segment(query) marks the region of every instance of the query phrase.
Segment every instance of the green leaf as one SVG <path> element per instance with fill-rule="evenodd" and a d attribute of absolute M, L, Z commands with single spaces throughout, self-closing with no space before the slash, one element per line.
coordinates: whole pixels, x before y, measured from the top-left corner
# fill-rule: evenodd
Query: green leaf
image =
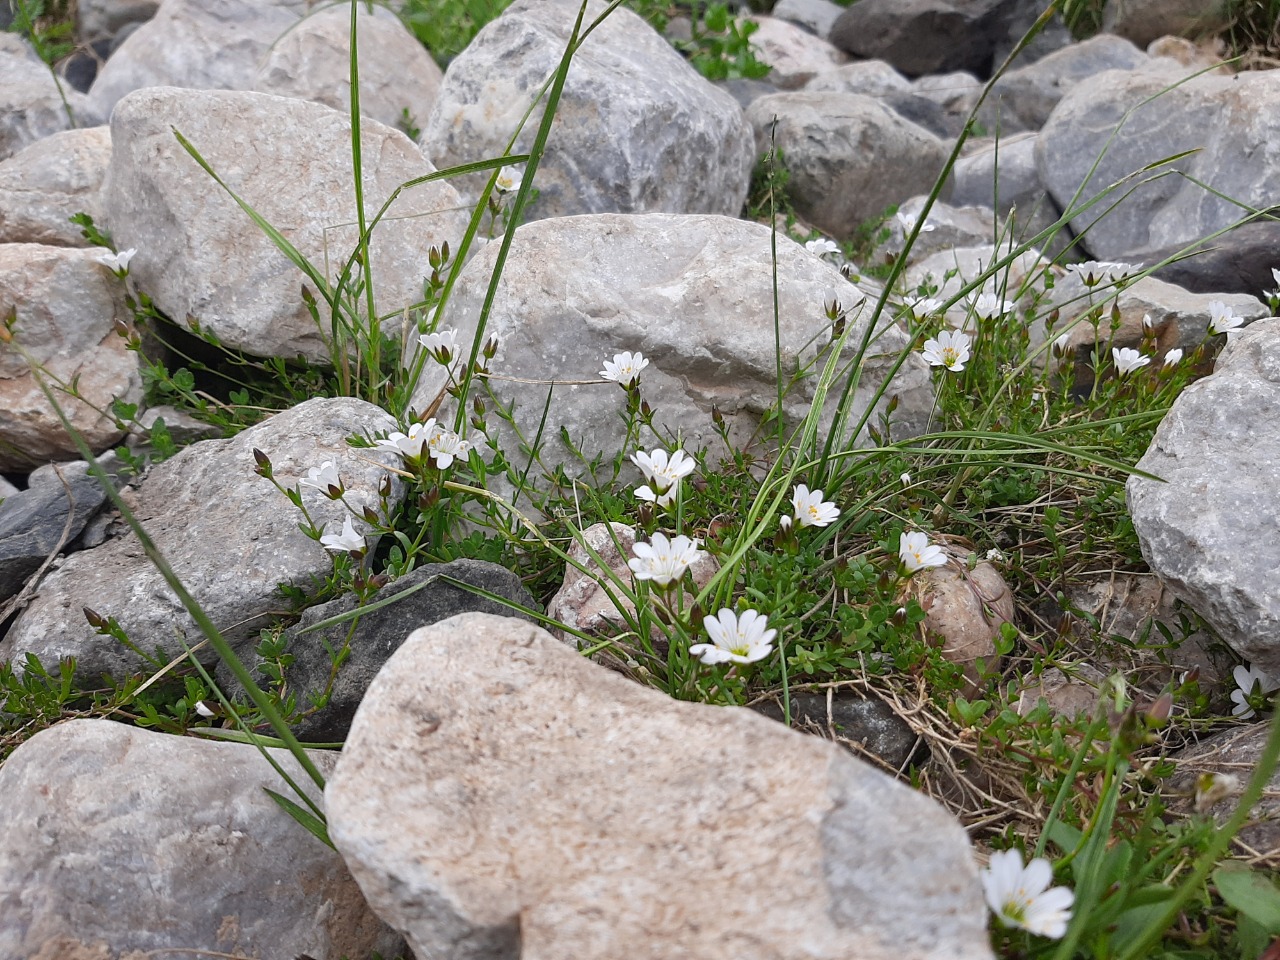
<path fill-rule="evenodd" d="M 326 823 L 291 800 L 272 790 L 264 787 L 264 791 L 287 813 L 301 825 L 324 843 L 331 848 L 336 849 L 328 836 Z"/>
<path fill-rule="evenodd" d="M 1246 866 L 1235 864 L 1226 864 L 1213 871 L 1212 880 L 1223 900 L 1240 913 L 1257 922 L 1272 935 L 1280 935 L 1280 891 L 1270 879 Z"/>

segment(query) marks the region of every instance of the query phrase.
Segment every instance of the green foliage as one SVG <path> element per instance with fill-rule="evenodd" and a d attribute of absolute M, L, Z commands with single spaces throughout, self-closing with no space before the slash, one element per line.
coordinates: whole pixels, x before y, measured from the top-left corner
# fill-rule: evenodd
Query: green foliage
<path fill-rule="evenodd" d="M 709 4 L 702 18 L 693 20 L 691 40 L 677 43 L 677 47 L 685 52 L 691 64 L 710 80 L 723 80 L 733 78 L 759 79 L 768 75 L 770 68 L 756 58 L 750 43 L 750 36 L 759 29 L 758 24 L 733 16 L 727 4 L 718 2 Z"/>
<path fill-rule="evenodd" d="M 8 30 L 24 35 L 28 39 L 38 56 L 51 67 L 60 59 L 70 53 L 74 47 L 74 5 L 72 0 L 8 0 L 14 16 Z"/>
<path fill-rule="evenodd" d="M 451 60 L 466 47 L 480 30 L 509 6 L 512 0 L 406 0 L 399 13 L 404 22 L 442 67 L 446 67 Z"/>

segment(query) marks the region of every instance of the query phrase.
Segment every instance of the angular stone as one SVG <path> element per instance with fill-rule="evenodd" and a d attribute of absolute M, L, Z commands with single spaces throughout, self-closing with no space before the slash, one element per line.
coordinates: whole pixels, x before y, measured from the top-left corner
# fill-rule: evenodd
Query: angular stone
<path fill-rule="evenodd" d="M 1199 38 L 1220 32 L 1232 22 L 1228 3 L 1223 0 L 1107 0 L 1103 13 L 1103 30 L 1126 38 L 1143 47 L 1165 35 Z"/>
<path fill-rule="evenodd" d="M 845 10 L 832 27 L 829 39 L 838 47 L 860 58 L 885 60 L 910 77 L 963 69 L 990 76 L 995 47 L 1007 39 L 1011 16 L 1019 0 L 860 0 Z"/>
<path fill-rule="evenodd" d="M 424 124 L 434 105 L 443 75 L 435 61 L 390 9 L 375 5 L 373 13 L 360 1 L 357 37 L 361 113 L 391 127 L 399 125 L 406 109 L 411 120 Z M 274 44 L 257 72 L 254 88 L 260 92 L 313 101 L 346 113 L 350 110 L 350 3 L 340 3 L 313 11 Z"/>
<path fill-rule="evenodd" d="M 826 40 L 835 21 L 843 11 L 843 8 L 830 0 L 780 0 L 771 11 L 772 16 L 803 27 L 816 36 Z"/>
<path fill-rule="evenodd" d="M 1087 249 L 1095 259 L 1123 260 L 1135 251 L 1190 244 L 1239 220 L 1244 212 L 1234 201 L 1259 209 L 1280 204 L 1280 72 L 1252 71 L 1232 78 L 1205 74 L 1169 90 L 1186 72 L 1157 66 L 1156 60 L 1150 68 L 1136 71 L 1108 71 L 1081 82 L 1062 99 L 1037 139 L 1036 156 L 1042 179 L 1058 204 L 1064 208 L 1084 183 L 1080 203 L 1154 162 L 1189 150 L 1195 152 L 1159 170 L 1179 170 L 1188 176 L 1146 174 L 1122 186 L 1125 198 L 1111 210 L 1119 192 L 1072 218 L 1071 226 Z M 1210 185 L 1221 197 L 1209 192 L 1201 183 Z"/>
<path fill-rule="evenodd" d="M 781 90 L 794 90 L 802 87 L 813 78 L 849 62 L 849 56 L 823 39 L 800 27 L 775 17 L 759 16 L 752 18 L 759 28 L 750 36 L 750 43 L 758 60 L 770 66 L 769 80 Z"/>
<path fill-rule="evenodd" d="M 349 620 L 320 630 L 309 629 L 320 621 L 351 612 L 358 605 L 354 594 L 346 593 L 333 601 L 308 608 L 297 624 L 286 631 L 289 653 L 295 658 L 284 674 L 291 690 L 297 694 L 299 706 L 305 711 L 329 690 L 325 706 L 307 715 L 293 728 L 303 742 L 338 742 L 347 738 L 351 721 L 372 680 L 413 629 L 469 612 L 515 617 L 532 622 L 532 617 L 448 582 L 431 582 L 443 576 L 470 584 L 531 610 L 538 606 L 517 575 L 503 567 L 475 560 L 461 559 L 445 564 L 425 564 L 379 591 L 373 598 L 377 603 L 405 593 L 399 601 L 362 615 L 354 624 Z M 347 646 L 350 634 L 349 655 L 342 663 L 328 690 L 334 667 L 328 650 L 341 651 Z M 223 690 L 233 687 L 229 671 L 219 671 Z"/>
<path fill-rule="evenodd" d="M 101 190 L 111 154 L 110 128 L 100 126 L 56 133 L 39 140 L 0 163 L 0 243 L 36 243 L 75 247 L 88 245 L 79 228 L 68 220 L 75 213 L 88 213 L 100 227 L 105 223 Z"/>
<path fill-rule="evenodd" d="M 892 93 L 906 92 L 912 89 L 911 83 L 890 64 L 878 60 L 863 60 L 844 64 L 814 77 L 805 85 L 805 90 L 812 92 L 832 92 L 860 94 L 878 99 Z"/>
<path fill-rule="evenodd" d="M 1036 138 L 1033 134 L 1023 133 L 1000 139 L 960 158 L 953 168 L 954 188 L 950 202 L 958 206 L 983 206 L 994 209 L 1003 224 L 1012 215 L 1013 236 L 1017 243 L 1027 242 L 1052 226 L 1062 214 L 1041 181 L 1035 157 Z M 1072 239 L 1068 230 L 1060 229 L 1040 247 L 1048 254 L 1055 255 L 1065 252 Z"/>
<path fill-rule="evenodd" d="M 552 376 L 557 377 L 548 410 L 540 462 L 581 474 L 584 466 L 561 441 L 561 425 L 587 459 L 615 454 L 623 441 L 619 418 L 626 400 L 617 384 L 598 379 L 603 363 L 623 351 L 640 351 L 652 362 L 641 374 L 642 394 L 654 410 L 655 425 L 664 435 L 681 436 L 689 453 L 720 443 L 709 412 L 715 405 L 726 419 L 734 443 L 746 444 L 759 425 L 761 412 L 777 397 L 771 235 L 765 225 L 721 217 L 600 215 L 533 222 L 517 230 L 485 331 L 500 338 L 489 386 L 500 403 L 515 405 L 515 419 L 526 439 L 537 435 Z M 814 363 L 817 350 L 830 340 L 824 303 L 835 292 L 849 312 L 849 344 L 859 344 L 870 311 L 858 304 L 864 295 L 831 266 L 788 239 L 777 238 L 777 264 L 783 376 Z M 896 394 L 901 402 L 892 418 L 893 436 L 910 436 L 923 430 L 933 403 L 933 390 L 925 361 L 911 354 L 899 370 L 881 402 Z M 441 322 L 457 328 L 463 343 L 471 342 L 497 252 L 492 243 L 464 267 Z M 850 406 L 860 414 L 908 342 L 905 331 L 888 323 L 865 360 Z M 794 424 L 811 409 L 816 376 L 795 383 L 784 402 L 784 416 Z M 411 402 L 424 410 L 446 383 L 442 367 L 429 362 Z M 842 386 L 839 381 L 827 399 L 829 412 Z M 512 440 L 507 455 L 524 456 Z"/>
<path fill-rule="evenodd" d="M 54 476 L 30 484 L 26 490 L 13 492 L 0 503 L 0 602 L 6 601 L 21 590 L 27 578 L 55 552 L 68 548 L 106 499 L 106 494 L 83 461 L 58 465 Z"/>
<path fill-rule="evenodd" d="M 274 43 L 301 19 L 308 9 L 307 0 L 165 0 L 154 17 L 129 34 L 99 73 L 89 93 L 89 102 L 104 119 L 110 116 L 117 101 L 136 89 L 165 86 L 200 89 L 248 90 L 253 87 L 259 65 Z"/>
<path fill-rule="evenodd" d="M 106 720 L 70 720 L 38 733 L 12 753 L 0 771 L 6 814 L 0 821 L 0 951 L 5 958 L 104 958 L 191 954 L 221 956 L 292 957 L 305 953 L 319 960 L 369 956 L 374 949 L 393 957 L 401 947 L 399 937 L 370 911 L 339 855 L 304 829 L 271 799 L 264 787 L 291 797 L 291 791 L 254 746 L 165 735 Z M 271 751 L 295 782 L 318 793 L 290 755 Z M 337 755 L 315 751 L 311 757 L 324 774 L 331 770 Z"/>
<path fill-rule="evenodd" d="M 1271 270 L 1280 263 L 1280 222 L 1262 221 L 1245 224 L 1215 239 L 1192 255 L 1160 267 L 1153 275 L 1159 279 L 1197 293 L 1244 293 L 1263 300 L 1280 286 Z M 1131 259 L 1146 266 L 1153 265 L 1179 254 L 1183 246 L 1178 245 L 1153 251 L 1141 251 Z"/>
<path fill-rule="evenodd" d="M 817 738 L 805 737 L 745 710 L 680 703 L 598 668 L 535 626 L 472 613 L 414 632 L 375 679 L 325 793 L 330 832 L 369 901 L 419 955 L 465 959 L 558 956 L 598 960 L 624 952 L 636 960 L 662 957 L 905 960 L 943 955 L 964 960 L 991 957 L 976 869 L 962 829 L 934 803 Z"/>
<path fill-rule="evenodd" d="M 930 209 L 926 222 L 928 229 L 920 231 L 910 252 L 910 262 L 917 262 L 935 253 L 960 247 L 970 247 L 989 243 L 995 238 L 996 228 L 992 211 L 980 206 L 953 206 L 938 200 Z M 901 254 L 910 231 L 922 211 L 928 197 L 918 195 L 901 204 L 897 214 L 886 222 L 890 235 L 882 250 L 895 256 Z"/>
<path fill-rule="evenodd" d="M 859 758 L 876 762 L 889 771 L 896 772 L 905 768 L 906 764 L 918 755 L 923 743 L 914 730 L 884 701 L 849 690 L 830 690 L 818 693 L 796 692 L 793 688 L 790 703 L 793 728 L 827 738 L 850 749 Z M 770 700 L 751 708 L 781 723 L 786 715 L 780 700 Z"/>
<path fill-rule="evenodd" d="M 349 447 L 346 437 L 395 428 L 393 419 L 377 407 L 352 398 L 309 400 L 227 440 L 202 441 L 151 469 L 131 498 L 134 511 L 185 587 L 244 658 L 272 613 L 280 609 L 279 583 L 307 590 L 333 569 L 328 551 L 298 530 L 303 515 L 267 480 L 255 474 L 254 447 L 266 453 L 273 463 L 277 481 L 287 488 L 325 460 L 333 461 L 346 487 L 345 499 L 356 511 L 379 506 L 378 488 L 392 460 L 384 452 Z M 103 673 L 117 676 L 144 668 L 141 656 L 88 627 L 82 607 L 117 620 L 136 646 L 150 655 L 160 646 L 169 657 L 183 653 L 175 634 L 191 646 L 204 637 L 131 534 L 70 556 L 43 580 L 38 595 L 0 643 L 0 658 L 20 662 L 31 651 L 50 669 L 61 657 L 76 656 L 78 677 L 95 683 Z M 336 533 L 348 509 L 312 488 L 303 488 L 303 500 L 315 524 Z M 393 480 L 392 502 L 402 495 L 402 481 Z"/>
<path fill-rule="evenodd" d="M 837 239 L 848 239 L 867 221 L 881 216 L 887 208 L 916 195 L 929 193 L 949 154 L 946 144 L 932 133 L 912 123 L 873 98 L 859 95 L 798 91 L 761 98 L 752 103 L 746 114 L 755 132 L 758 152 L 765 153 L 772 142 L 784 152 L 790 176 L 788 190 L 799 216 Z"/>
<path fill-rule="evenodd" d="M 356 242 L 349 118 L 320 104 L 256 93 L 159 88 L 134 92 L 119 103 L 112 117 L 113 154 L 105 193 L 108 219 L 116 243 L 140 250 L 131 268 L 134 280 L 167 315 L 180 321 L 191 314 L 224 344 L 257 355 L 329 359 L 327 306 L 317 292 L 323 330 L 313 321 L 299 293 L 311 283 L 173 137 L 180 130 L 217 174 L 333 283 Z M 440 181 L 404 191 L 371 235 L 371 263 L 379 313 L 386 314 L 421 300 L 430 245 L 459 240 L 467 222 L 456 191 Z M 434 170 L 406 135 L 369 119 L 361 125 L 366 209 L 371 217 L 399 185 Z"/>
<path fill-rule="evenodd" d="M 17 36 L 0 34 L 5 41 L 0 47 L 0 75 L 5 79 L 0 85 L 0 160 L 5 160 L 40 139 L 77 126 L 90 127 L 103 122 L 102 114 L 90 105 L 84 95 L 63 85 L 61 92 L 48 67 L 38 59 L 30 47 Z"/>
<path fill-rule="evenodd" d="M 1275 536 L 1275 498 L 1280 439 L 1280 318 L 1256 321 L 1222 350 L 1214 374 L 1189 386 L 1174 403 L 1137 468 L 1168 481 L 1161 484 L 1133 475 L 1126 485 L 1128 504 L 1145 560 L 1177 596 L 1200 614 L 1241 657 L 1272 676 L 1280 675 L 1280 581 L 1274 574 L 1280 566 L 1280 539 Z"/>
<path fill-rule="evenodd" d="M 55 396 L 73 426 L 96 453 L 105 450 L 124 435 L 111 417 L 103 414 L 117 397 L 134 404 L 142 398 L 142 380 L 136 353 L 130 352 L 116 330 L 117 323 L 131 329 L 133 315 L 125 303 L 126 286 L 93 258 L 102 252 L 32 244 L 0 244 L 0 317 L 16 311 L 14 339 L 46 373 L 51 382 L 76 383 L 83 401 L 55 390 Z M 46 461 L 77 458 L 77 449 L 37 383 L 27 362 L 15 349 L 0 349 L 0 427 L 0 470 L 26 469 Z"/>
<path fill-rule="evenodd" d="M 746 197 L 754 158 L 750 132 L 733 97 L 711 85 L 642 19 L 624 8 L 615 10 L 575 53 L 544 158 L 535 178 L 540 199 L 525 209 L 529 219 L 589 213 L 709 213 L 737 216 Z M 434 164 L 445 167 L 501 155 L 538 87 L 556 70 L 579 10 L 579 0 L 518 0 L 480 32 L 464 52 L 451 63 L 434 111 L 424 127 L 423 141 Z M 542 114 L 536 110 L 516 141 L 515 152 L 528 151 Z M 476 178 L 455 181 L 465 193 L 480 190 Z M 586 13 L 588 21 L 605 10 L 604 3 L 592 0 Z"/>

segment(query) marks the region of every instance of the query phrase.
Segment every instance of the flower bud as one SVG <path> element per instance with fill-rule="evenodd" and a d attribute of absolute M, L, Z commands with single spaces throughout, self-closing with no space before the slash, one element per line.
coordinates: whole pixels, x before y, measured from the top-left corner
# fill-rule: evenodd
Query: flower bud
<path fill-rule="evenodd" d="M 252 453 L 257 465 L 255 472 L 262 477 L 270 479 L 272 476 L 272 466 L 269 458 L 264 452 L 257 448 L 253 448 Z"/>
<path fill-rule="evenodd" d="M 495 334 L 490 334 L 486 341 L 482 350 L 483 356 L 488 360 L 492 360 L 496 354 L 499 344 L 499 337 Z"/>
<path fill-rule="evenodd" d="M 440 498 L 440 494 L 439 489 L 434 487 L 421 494 L 418 500 L 419 507 L 424 510 L 429 510 L 436 506 Z"/>
<path fill-rule="evenodd" d="M 379 483 L 379 494 L 380 498 L 385 499 L 390 498 L 392 491 L 392 483 L 390 475 L 384 475 Z"/>
<path fill-rule="evenodd" d="M 86 606 L 81 609 L 87 621 L 95 630 L 103 630 L 107 625 L 107 621 L 92 609 Z"/>

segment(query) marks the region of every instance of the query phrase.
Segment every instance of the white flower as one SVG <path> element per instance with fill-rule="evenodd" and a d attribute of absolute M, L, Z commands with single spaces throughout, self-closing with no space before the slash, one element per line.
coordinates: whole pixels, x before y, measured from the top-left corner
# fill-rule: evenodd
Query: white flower
<path fill-rule="evenodd" d="M 820 488 L 810 492 L 805 484 L 799 484 L 794 487 L 792 498 L 795 519 L 801 527 L 813 526 L 825 527 L 838 518 L 839 511 L 834 502 L 823 502 L 823 492 Z"/>
<path fill-rule="evenodd" d="M 683 577 L 686 570 L 706 554 L 698 549 L 698 542 L 680 534 L 670 541 L 663 533 L 655 532 L 648 543 L 636 542 L 632 549 L 636 557 L 627 562 L 636 580 L 650 580 L 660 587 L 665 587 L 674 582 L 678 583 Z"/>
<path fill-rule="evenodd" d="M 320 542 L 326 549 L 336 552 L 354 552 L 363 550 L 365 546 L 364 536 L 356 532 L 352 525 L 351 519 L 348 515 L 344 520 L 342 531 L 337 534 L 325 534 L 321 536 Z"/>
<path fill-rule="evenodd" d="M 344 486 L 336 469 L 331 461 L 324 461 L 320 467 L 314 467 L 308 470 L 306 477 L 299 481 L 300 486 L 305 486 L 317 489 L 331 498 L 335 498 L 335 494 L 340 496 Z"/>
<path fill-rule="evenodd" d="M 453 432 L 437 427 L 432 433 L 427 442 L 428 451 L 437 469 L 444 470 L 451 466 L 455 458 L 463 457 L 471 448 L 470 442 Z"/>
<path fill-rule="evenodd" d="M 923 568 L 945 565 L 947 561 L 946 553 L 939 547 L 929 543 L 927 535 L 923 532 L 907 533 L 901 534 L 899 554 L 902 563 L 909 574 Z"/>
<path fill-rule="evenodd" d="M 499 193 L 506 193 L 518 191 L 522 184 L 522 176 L 504 167 L 499 173 L 495 183 L 495 187 Z"/>
<path fill-rule="evenodd" d="M 895 214 L 895 218 L 901 228 L 904 240 L 908 237 L 915 228 L 918 219 L 904 212 L 900 211 Z M 924 223 L 920 228 L 921 233 L 931 232 L 936 229 L 934 225 L 929 223 L 927 218 Z"/>
<path fill-rule="evenodd" d="M 424 448 L 430 443 L 436 433 L 444 429 L 436 423 L 434 417 L 423 423 L 415 423 L 410 426 L 408 434 L 393 432 L 385 439 L 376 440 L 375 446 L 391 450 L 404 458 L 420 459 Z"/>
<path fill-rule="evenodd" d="M 794 522 L 792 517 L 784 514 L 779 516 L 779 526 L 783 534 L 789 534 Z"/>
<path fill-rule="evenodd" d="M 194 703 L 193 708 L 198 715 L 205 718 L 211 718 L 216 716 L 216 712 L 208 707 L 203 700 L 199 700 Z"/>
<path fill-rule="evenodd" d="M 840 254 L 840 247 L 832 241 L 826 238 L 817 238 L 806 242 L 805 247 L 807 251 L 817 256 L 822 257 L 833 254 Z"/>
<path fill-rule="evenodd" d="M 603 369 L 599 374 L 602 379 L 616 382 L 625 387 L 629 387 L 638 381 L 641 371 L 648 366 L 650 361 L 639 352 L 623 352 L 615 355 L 612 361 L 605 360 Z"/>
<path fill-rule="evenodd" d="M 773 648 L 773 640 L 778 632 L 774 629 L 767 629 L 767 618 L 752 609 L 745 610 L 739 619 L 731 609 L 724 608 L 714 617 L 705 617 L 704 626 L 713 643 L 692 645 L 689 650 L 690 654 L 699 657 L 704 664 L 732 662 L 745 664 L 755 662 L 769 655 Z"/>
<path fill-rule="evenodd" d="M 95 261 L 122 275 L 128 271 L 128 264 L 137 252 L 134 247 L 126 250 L 115 253 L 109 250 L 105 250 L 94 257 Z"/>
<path fill-rule="evenodd" d="M 1183 359 L 1184 351 L 1180 348 L 1175 348 L 1168 351 L 1165 355 L 1163 362 L 1163 366 L 1167 367 L 1177 365 Z"/>
<path fill-rule="evenodd" d="M 1137 350 L 1125 347 L 1127 348 L 1112 348 L 1113 361 L 1119 373 L 1122 377 L 1150 363 L 1150 358 L 1142 355 Z"/>
<path fill-rule="evenodd" d="M 1044 858 L 1035 858 L 1024 867 L 1020 853 L 1014 849 L 993 853 L 986 868 L 979 872 L 985 896 L 990 909 L 1003 924 L 1021 928 L 1041 936 L 1058 939 L 1064 936 L 1070 919 L 1074 895 L 1067 887 L 1050 887 L 1053 878 L 1051 865 Z"/>
<path fill-rule="evenodd" d="M 911 475 L 909 472 L 905 472 L 900 475 L 900 482 L 905 486 L 909 486 L 912 481 Z"/>
<path fill-rule="evenodd" d="M 457 329 L 450 327 L 434 333 L 421 335 L 418 340 L 424 348 L 440 363 L 447 364 L 458 354 Z"/>
<path fill-rule="evenodd" d="M 1054 340 L 1053 351 L 1057 356 L 1062 357 L 1067 355 L 1070 344 L 1071 337 L 1069 333 L 1063 334 Z"/>
<path fill-rule="evenodd" d="M 997 548 L 991 548 L 986 553 L 985 558 L 988 562 L 995 563 L 1005 562 L 1005 555 Z"/>
<path fill-rule="evenodd" d="M 970 358 L 970 337 L 960 331 L 943 330 L 936 339 L 925 340 L 921 353 L 924 359 L 932 366 L 941 366 L 953 372 L 963 371 L 966 363 Z"/>
<path fill-rule="evenodd" d="M 1280 269 L 1276 268 L 1271 268 L 1272 273 L 1274 282 L 1276 283 L 1278 288 L 1280 288 Z"/>
<path fill-rule="evenodd" d="M 1242 792 L 1242 786 L 1238 777 L 1223 772 L 1207 772 L 1197 777 L 1194 798 L 1194 809 L 1200 813 L 1207 813 L 1213 806 Z"/>
<path fill-rule="evenodd" d="M 943 303 L 939 300 L 932 298 L 916 296 L 904 298 L 903 304 L 909 311 L 914 319 L 921 320 L 941 313 L 943 309 Z"/>
<path fill-rule="evenodd" d="M 1210 321 L 1207 329 L 1211 335 L 1218 335 L 1237 328 L 1243 324 L 1244 318 L 1238 316 L 1223 302 L 1214 300 L 1209 305 Z"/>
<path fill-rule="evenodd" d="M 1005 300 L 993 293 L 983 292 L 970 300 L 970 306 L 976 316 L 980 319 L 989 321 L 1012 312 L 1016 306 L 1014 302 Z"/>
<path fill-rule="evenodd" d="M 1114 262 L 1087 261 L 1082 263 L 1071 264 L 1067 266 L 1068 271 L 1077 273 L 1086 286 L 1091 287 L 1103 284 L 1111 284 L 1120 282 L 1133 273 L 1137 272 L 1138 268 L 1129 264 Z"/>
<path fill-rule="evenodd" d="M 1249 700 L 1267 696 L 1280 688 L 1280 684 L 1259 669 L 1238 664 L 1232 672 L 1238 688 L 1231 693 L 1231 699 L 1235 705 L 1232 709 L 1232 715 L 1242 719 L 1249 719 L 1255 716 L 1255 707 Z"/>
<path fill-rule="evenodd" d="M 1141 322 L 1144 330 L 1151 330 L 1154 326 L 1154 322 L 1150 314 L 1144 313 Z"/>
<path fill-rule="evenodd" d="M 638 498 L 664 507 L 675 500 L 682 479 L 692 473 L 697 463 L 680 449 L 669 455 L 665 449 L 658 448 L 650 454 L 640 451 L 630 457 L 653 486 L 645 485 L 636 489 L 635 494 Z"/>

